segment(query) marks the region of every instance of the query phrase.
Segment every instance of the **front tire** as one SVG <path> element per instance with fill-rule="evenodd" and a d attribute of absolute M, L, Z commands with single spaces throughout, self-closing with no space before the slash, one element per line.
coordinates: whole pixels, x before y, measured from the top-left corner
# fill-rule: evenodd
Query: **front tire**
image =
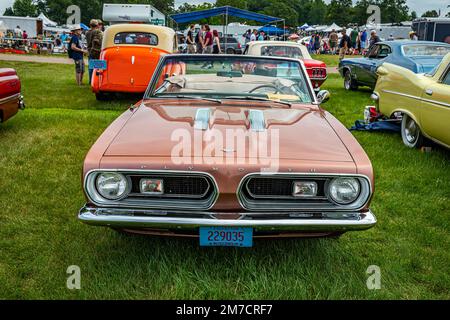
<path fill-rule="evenodd" d="M 226 50 L 226 54 L 235 54 L 235 50 L 231 48 L 229 48 Z"/>
<path fill-rule="evenodd" d="M 356 81 L 352 78 L 351 73 L 348 69 L 344 74 L 344 88 L 347 90 L 351 90 L 353 91 L 358 89 L 358 85 Z"/>
<path fill-rule="evenodd" d="M 403 114 L 401 125 L 401 133 L 403 142 L 407 147 L 414 148 L 419 148 L 423 146 L 424 140 L 423 135 L 420 128 L 414 120 L 409 116 L 407 114 Z"/>

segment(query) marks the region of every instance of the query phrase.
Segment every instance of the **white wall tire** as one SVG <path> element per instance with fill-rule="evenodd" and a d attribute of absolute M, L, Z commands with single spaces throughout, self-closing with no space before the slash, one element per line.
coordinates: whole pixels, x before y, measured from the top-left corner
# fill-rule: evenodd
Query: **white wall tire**
<path fill-rule="evenodd" d="M 406 114 L 403 114 L 401 125 L 401 132 L 403 143 L 407 146 L 411 148 L 420 148 L 423 144 L 424 140 L 423 135 L 418 125 L 411 117 Z"/>

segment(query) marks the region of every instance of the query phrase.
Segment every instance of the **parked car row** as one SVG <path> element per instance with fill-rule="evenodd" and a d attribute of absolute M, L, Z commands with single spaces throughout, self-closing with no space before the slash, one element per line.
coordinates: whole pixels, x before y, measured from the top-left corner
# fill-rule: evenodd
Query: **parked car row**
<path fill-rule="evenodd" d="M 339 65 L 339 71 L 344 80 L 344 87 L 348 90 L 356 90 L 361 86 L 367 86 L 375 91 L 372 96 L 376 104 L 378 112 L 389 118 L 398 118 L 401 122 L 401 133 L 404 144 L 409 147 L 422 147 L 428 138 L 450 149 L 450 44 L 437 42 L 423 41 L 388 41 L 375 44 L 364 58 L 343 59 Z"/>
<path fill-rule="evenodd" d="M 351 58 L 343 59 L 339 64 L 338 70 L 344 79 L 344 87 L 348 90 L 357 90 L 359 86 L 367 86 L 373 89 L 377 81 L 377 68 L 384 63 L 389 63 L 398 65 L 408 69 L 416 73 L 426 73 L 430 72 L 439 64 L 446 53 L 450 52 L 450 44 L 425 41 L 418 41 L 401 40 L 397 41 L 389 41 L 376 43 L 364 58 Z"/>
<path fill-rule="evenodd" d="M 91 82 L 92 88 L 98 100 L 106 100 L 109 94 L 116 92 L 128 92 L 141 93 L 145 91 L 159 59 L 163 55 L 176 52 L 179 48 L 178 41 L 178 36 L 172 29 L 155 25 L 118 24 L 108 28 L 104 35 L 100 60 L 104 62 L 103 66 L 94 70 Z M 288 57 L 298 59 L 304 64 L 315 91 L 319 91 L 321 86 L 327 77 L 327 71 L 325 63 L 312 59 L 305 46 L 293 42 L 265 41 L 249 42 L 243 52 L 239 42 L 233 37 L 220 37 L 221 51 L 226 54 L 238 54 L 262 56 Z"/>
<path fill-rule="evenodd" d="M 108 94 L 116 92 L 145 92 L 143 98 L 115 120 L 94 143 L 84 161 L 82 175 L 86 203 L 80 210 L 78 217 L 82 222 L 92 225 L 110 227 L 122 232 L 190 237 L 198 237 L 202 246 L 251 246 L 255 237 L 334 237 L 351 230 L 367 230 L 378 222 L 370 207 L 374 186 L 374 175 L 370 160 L 361 146 L 343 124 L 320 106 L 330 98 L 329 92 L 319 88 L 327 78 L 326 64 L 311 58 L 305 47 L 298 43 L 267 41 L 249 42 L 242 55 L 221 54 L 174 54 L 178 47 L 176 34 L 172 29 L 156 26 L 126 24 L 112 26 L 105 31 L 100 61 L 90 84 L 98 99 L 105 99 Z M 375 86 L 373 96 L 379 111 L 390 117 L 402 116 L 402 138 L 409 147 L 420 146 L 425 136 L 449 147 L 449 108 L 450 54 L 447 44 L 412 42 L 378 43 L 364 59 L 344 59 L 339 67 L 347 90 L 364 85 Z M 10 94 L 0 99 L 14 108 L 6 116 L 11 116 L 23 103 L 20 94 L 20 82 L 12 69 L 0 69 L 0 86 L 11 89 Z M 373 73 L 376 81 L 363 80 Z"/>

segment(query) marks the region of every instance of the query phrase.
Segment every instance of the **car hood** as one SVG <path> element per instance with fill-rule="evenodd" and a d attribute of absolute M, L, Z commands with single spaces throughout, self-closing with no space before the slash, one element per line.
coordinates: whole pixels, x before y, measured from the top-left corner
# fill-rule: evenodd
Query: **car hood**
<path fill-rule="evenodd" d="M 424 56 L 422 57 L 408 57 L 416 64 L 417 68 L 417 73 L 427 73 L 433 70 L 441 61 L 443 57 L 441 56 L 434 56 L 436 57 L 428 56 Z"/>
<path fill-rule="evenodd" d="M 311 105 L 302 106 L 296 105 L 291 108 L 267 107 L 268 103 L 239 102 L 234 100 L 231 104 L 197 101 L 181 102 L 175 99 L 173 103 L 152 101 L 143 103 L 135 112 L 116 136 L 105 152 L 105 156 L 167 157 L 180 147 L 182 141 L 188 142 L 194 155 L 194 146 L 200 146 L 205 151 L 209 144 L 216 147 L 211 157 L 223 157 L 225 153 L 235 153 L 238 158 L 267 157 L 252 151 L 249 140 L 255 138 L 249 134 L 266 134 L 268 141 L 272 141 L 269 147 L 268 155 L 272 157 L 272 153 L 277 151 L 270 146 L 278 147 L 279 159 L 293 159 L 352 162 L 353 160 L 346 147 L 325 118 L 325 113 L 322 109 Z M 254 124 L 257 120 L 252 122 L 252 115 L 254 110 L 260 110 L 257 115 L 263 115 L 264 123 L 262 130 L 258 132 Z M 237 133 L 239 137 L 235 142 L 234 147 L 226 144 L 232 139 L 224 139 L 228 135 Z M 207 110 L 210 115 L 209 121 L 201 117 L 202 111 L 196 112 L 200 109 Z M 244 156 L 237 150 L 242 150 L 237 140 L 244 144 L 246 152 Z M 199 129 L 202 124 L 207 126 L 206 130 Z M 241 134 L 248 134 L 247 138 L 242 138 Z"/>

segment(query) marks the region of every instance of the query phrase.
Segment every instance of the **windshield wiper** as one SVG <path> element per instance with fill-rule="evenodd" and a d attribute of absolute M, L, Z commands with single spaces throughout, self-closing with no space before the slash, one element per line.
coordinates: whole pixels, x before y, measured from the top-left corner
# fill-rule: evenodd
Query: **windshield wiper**
<path fill-rule="evenodd" d="M 202 100 L 206 101 L 215 102 L 221 104 L 222 102 L 222 101 L 218 99 L 201 97 L 196 96 L 184 95 L 164 95 L 158 96 L 156 95 L 152 97 L 159 98 L 169 98 L 188 99 Z"/>
<path fill-rule="evenodd" d="M 258 97 L 250 96 L 226 96 L 225 99 L 245 100 L 252 100 L 259 101 L 272 102 L 281 104 L 286 105 L 290 107 L 292 106 L 292 104 L 288 102 L 276 100 L 272 100 L 267 98 Z"/>

